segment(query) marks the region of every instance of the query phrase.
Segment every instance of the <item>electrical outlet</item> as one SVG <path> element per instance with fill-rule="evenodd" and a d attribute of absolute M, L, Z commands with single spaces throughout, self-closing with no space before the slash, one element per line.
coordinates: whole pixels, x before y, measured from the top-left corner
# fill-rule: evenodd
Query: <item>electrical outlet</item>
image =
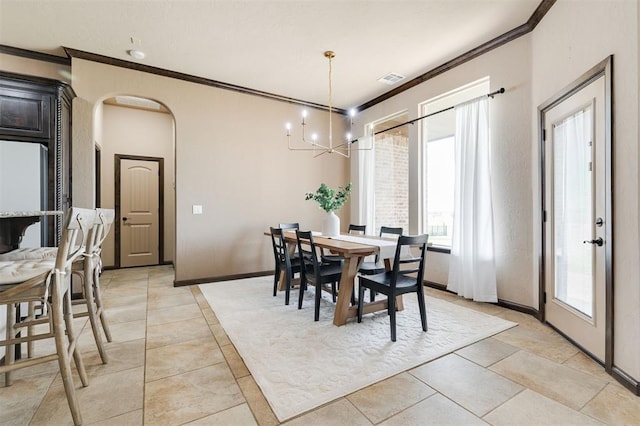
<path fill-rule="evenodd" d="M 192 212 L 194 215 L 197 214 L 202 214 L 203 212 L 203 206 L 201 205 L 193 205 L 192 208 Z"/>

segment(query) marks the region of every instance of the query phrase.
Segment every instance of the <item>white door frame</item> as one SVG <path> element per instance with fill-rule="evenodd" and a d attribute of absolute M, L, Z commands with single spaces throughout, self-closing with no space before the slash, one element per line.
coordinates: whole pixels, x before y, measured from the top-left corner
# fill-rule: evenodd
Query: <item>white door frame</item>
<path fill-rule="evenodd" d="M 545 224 L 548 214 L 545 202 L 545 134 L 546 113 L 551 109 L 600 77 L 604 77 L 605 89 L 605 214 L 607 221 L 605 228 L 605 310 L 605 370 L 612 374 L 614 341 L 613 328 L 613 287 L 614 283 L 613 270 L 613 172 L 612 168 L 613 154 L 613 138 L 612 125 L 613 121 L 612 98 L 612 74 L 613 56 L 609 56 L 538 107 L 539 132 L 540 186 L 539 203 L 541 210 L 539 257 L 539 304 L 540 320 L 545 321 L 545 251 L 546 247 L 545 234 Z M 570 340 L 570 336 L 565 336 Z"/>
<path fill-rule="evenodd" d="M 121 267 L 121 228 L 122 220 L 121 203 L 120 199 L 121 195 L 121 160 L 153 161 L 158 163 L 159 172 L 158 193 L 158 264 L 163 264 L 164 260 L 164 158 L 160 157 L 153 157 L 119 154 L 115 154 L 115 218 L 114 223 L 115 227 L 114 231 L 115 237 L 115 256 L 114 261 L 116 269 Z"/>

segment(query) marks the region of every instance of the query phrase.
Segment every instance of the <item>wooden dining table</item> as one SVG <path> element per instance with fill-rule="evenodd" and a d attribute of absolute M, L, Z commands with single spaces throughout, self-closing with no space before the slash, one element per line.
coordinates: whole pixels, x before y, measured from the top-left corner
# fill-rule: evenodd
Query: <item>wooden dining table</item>
<path fill-rule="evenodd" d="M 357 306 L 351 306 L 351 296 L 354 290 L 355 281 L 359 267 L 367 256 L 375 255 L 380 253 L 380 247 L 375 244 L 379 237 L 358 236 L 358 242 L 341 240 L 341 239 L 318 235 L 313 237 L 314 244 L 319 248 L 326 249 L 332 253 L 344 257 L 344 261 L 333 321 L 334 325 L 339 326 L 346 324 L 348 318 L 357 317 Z M 363 314 L 387 309 L 388 305 L 387 298 L 372 302 L 364 303 Z M 284 234 L 286 242 L 294 249 L 297 240 L 295 232 L 285 230 Z M 398 311 L 403 309 L 402 295 L 396 298 L 396 306 Z M 384 258 L 387 271 L 391 263 L 389 258 Z M 370 238 L 371 244 L 362 243 Z M 264 235 L 271 235 L 268 231 Z M 349 237 L 345 233 L 345 238 Z"/>

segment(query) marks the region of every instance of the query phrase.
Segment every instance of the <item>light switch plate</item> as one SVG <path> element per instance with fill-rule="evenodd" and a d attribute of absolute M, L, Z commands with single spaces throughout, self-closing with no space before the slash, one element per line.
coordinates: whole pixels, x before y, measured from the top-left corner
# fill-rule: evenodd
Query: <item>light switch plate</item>
<path fill-rule="evenodd" d="M 193 205 L 192 208 L 192 212 L 194 215 L 197 214 L 202 214 L 203 212 L 203 206 L 201 205 Z"/>

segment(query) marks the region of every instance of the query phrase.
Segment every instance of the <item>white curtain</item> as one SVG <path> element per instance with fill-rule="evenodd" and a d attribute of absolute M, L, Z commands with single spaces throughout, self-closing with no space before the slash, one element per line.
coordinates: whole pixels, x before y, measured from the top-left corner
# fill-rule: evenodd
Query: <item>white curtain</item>
<path fill-rule="evenodd" d="M 460 296 L 482 302 L 497 302 L 497 292 L 494 247 L 493 217 L 491 183 L 489 117 L 487 96 L 456 107 L 455 160 L 455 176 L 453 238 L 449 268 L 448 284 L 447 289 L 455 292 Z"/>
<path fill-rule="evenodd" d="M 358 151 L 359 169 L 359 180 L 360 184 L 359 193 L 359 224 L 366 224 L 366 233 L 370 235 L 375 235 L 375 149 Z M 358 142 L 364 146 L 373 146 L 373 137 L 368 135 L 364 142 Z"/>
<path fill-rule="evenodd" d="M 555 268 L 555 297 L 573 306 L 588 315 L 592 315 L 592 296 L 593 246 L 583 244 L 583 241 L 592 235 L 592 186 L 590 166 L 591 158 L 591 108 L 587 107 L 553 126 L 553 191 L 554 195 L 553 206 L 553 217 Z"/>

